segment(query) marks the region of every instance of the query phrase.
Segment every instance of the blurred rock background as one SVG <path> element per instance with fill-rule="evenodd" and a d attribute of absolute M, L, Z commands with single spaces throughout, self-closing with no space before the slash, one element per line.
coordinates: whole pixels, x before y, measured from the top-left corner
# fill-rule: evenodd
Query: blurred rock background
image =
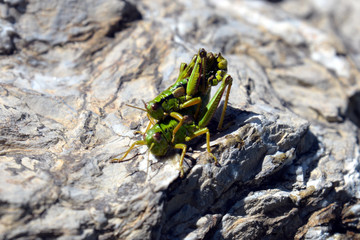
<path fill-rule="evenodd" d="M 360 4 L 356 1 L 291 0 L 277 1 L 225 1 L 207 0 L 195 1 L 47 0 L 0 0 L 0 239 L 313 239 L 360 239 L 360 180 L 359 169 L 360 85 L 359 81 L 360 55 L 360 33 L 359 28 Z M 147 171 L 147 147 L 134 149 L 126 162 L 113 164 L 109 162 L 112 158 L 121 156 L 132 143 L 141 137 L 133 132 L 146 129 L 147 119 L 143 112 L 130 108 L 124 104 L 142 106 L 141 100 L 149 101 L 175 81 L 181 61 L 187 63 L 200 47 L 212 52 L 221 52 L 229 62 L 229 72 L 234 79 L 226 120 L 227 130 L 216 132 L 217 119 L 210 123 L 212 151 L 220 161 L 220 166 L 215 166 L 206 154 L 204 137 L 192 142 L 185 158 L 185 177 L 180 180 L 178 166 L 179 152 L 175 151 L 163 158 L 150 157 L 150 166 Z"/>

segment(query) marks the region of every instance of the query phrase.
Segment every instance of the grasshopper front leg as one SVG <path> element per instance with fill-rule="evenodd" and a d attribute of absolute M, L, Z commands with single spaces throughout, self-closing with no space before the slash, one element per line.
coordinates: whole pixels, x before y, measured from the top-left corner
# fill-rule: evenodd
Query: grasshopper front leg
<path fill-rule="evenodd" d="M 190 141 L 194 138 L 201 135 L 206 134 L 207 150 L 207 151 L 215 161 L 215 164 L 217 164 L 217 158 L 211 153 L 210 146 L 210 136 L 209 129 L 206 127 L 205 127 L 194 132 L 191 136 L 187 136 L 185 139 L 185 141 Z M 181 179 L 184 175 L 183 164 L 183 162 L 186 152 L 187 148 L 187 145 L 185 144 L 175 144 L 174 147 L 176 149 L 180 149 L 182 150 L 182 154 L 181 154 L 179 163 L 180 171 L 180 175 Z"/>
<path fill-rule="evenodd" d="M 200 109 L 202 100 L 201 97 L 198 97 L 196 98 L 191 99 L 180 105 L 180 109 L 182 109 L 187 108 L 192 106 L 197 105 L 197 108 L 194 116 L 195 119 Z M 175 135 L 182 125 L 186 122 L 187 118 L 186 118 L 182 115 L 181 114 L 176 112 L 173 112 L 169 114 L 169 115 L 179 121 L 178 125 L 174 128 L 172 136 L 172 143 L 174 142 L 175 136 Z"/>
<path fill-rule="evenodd" d="M 182 178 L 184 176 L 183 163 L 183 162 L 185 155 L 187 147 L 187 145 L 185 144 L 177 144 L 173 147 L 176 149 L 181 149 L 182 151 L 182 152 L 179 163 L 180 171 L 180 177 Z"/>
<path fill-rule="evenodd" d="M 149 122 L 144 132 L 142 132 L 139 130 L 140 131 L 135 131 L 135 134 L 139 134 L 143 135 L 146 134 L 146 133 L 151 127 L 152 126 L 156 124 L 156 120 L 155 120 L 151 117 L 149 113 L 147 113 L 147 116 L 149 120 Z"/>
<path fill-rule="evenodd" d="M 123 156 L 124 157 L 118 158 L 120 159 L 115 158 L 110 161 L 112 163 L 116 162 L 120 162 L 123 161 L 128 154 L 134 147 L 138 145 L 138 146 L 142 145 L 146 145 L 146 141 L 142 140 L 140 140 L 135 142 L 134 142 L 125 153 Z"/>
<path fill-rule="evenodd" d="M 207 151 L 211 156 L 214 160 L 215 164 L 217 164 L 217 158 L 211 153 L 210 146 L 210 133 L 208 128 L 206 127 L 204 127 L 194 132 L 192 135 L 185 138 L 185 141 L 190 141 L 196 137 L 201 135 L 206 134 Z"/>

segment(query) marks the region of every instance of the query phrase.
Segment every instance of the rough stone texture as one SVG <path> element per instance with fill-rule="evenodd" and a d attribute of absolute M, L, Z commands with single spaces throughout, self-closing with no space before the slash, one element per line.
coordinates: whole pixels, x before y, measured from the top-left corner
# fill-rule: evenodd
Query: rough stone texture
<path fill-rule="evenodd" d="M 79 239 L 341 239 L 360 238 L 360 157 L 359 138 L 360 116 L 360 56 L 358 22 L 360 4 L 356 1 L 271 1 L 139 1 L 101 0 L 71 1 L 9 0 L 0 2 L 0 127 L 0 239 L 38 239 L 42 238 Z M 148 169 L 146 146 L 133 151 L 126 162 L 111 164 L 110 160 L 121 155 L 138 137 L 133 130 L 144 130 L 147 123 L 145 113 L 126 107 L 126 103 L 141 106 L 141 100 L 149 101 L 175 80 L 181 62 L 188 62 L 201 46 L 212 52 L 222 52 L 229 62 L 229 72 L 234 79 L 226 121 L 228 129 L 216 133 L 217 117 L 210 123 L 212 152 L 220 159 L 220 166 L 214 166 L 206 152 L 204 137 L 194 141 L 185 158 L 185 178 L 179 179 L 178 151 L 160 159 L 150 155 L 150 165 Z"/>

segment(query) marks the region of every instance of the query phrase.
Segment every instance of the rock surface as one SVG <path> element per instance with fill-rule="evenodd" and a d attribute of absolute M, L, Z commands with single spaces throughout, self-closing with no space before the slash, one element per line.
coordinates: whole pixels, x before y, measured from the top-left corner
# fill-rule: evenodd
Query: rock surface
<path fill-rule="evenodd" d="M 278 1 L 137 1 L 101 0 L 71 1 L 9 0 L 0 2 L 0 68 L 0 239 L 115 239 L 360 239 L 360 157 L 359 138 L 360 116 L 360 53 L 357 17 L 360 13 L 360 4 L 355 1 Z M 123 154 L 139 136 L 134 134 L 135 130 L 146 130 L 147 115 L 124 104 L 142 106 L 141 100 L 149 101 L 175 81 L 181 62 L 188 62 L 201 46 L 212 52 L 221 52 L 229 62 L 229 73 L 234 78 L 226 120 L 227 130 L 216 132 L 217 119 L 210 123 L 212 151 L 219 160 L 221 166 L 215 166 L 207 154 L 204 138 L 193 142 L 185 158 L 185 178 L 179 178 L 178 151 L 159 159 L 151 155 L 148 168 L 146 146 L 133 150 L 127 161 L 111 164 L 110 160 Z"/>

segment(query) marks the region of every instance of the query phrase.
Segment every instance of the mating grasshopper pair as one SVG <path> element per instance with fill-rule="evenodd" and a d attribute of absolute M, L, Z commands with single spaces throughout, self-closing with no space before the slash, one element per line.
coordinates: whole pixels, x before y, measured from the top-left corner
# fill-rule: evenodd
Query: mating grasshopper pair
<path fill-rule="evenodd" d="M 182 177 L 184 173 L 183 168 L 183 162 L 187 147 L 185 143 L 202 134 L 206 134 L 207 150 L 217 164 L 217 160 L 210 150 L 210 134 L 207 126 L 214 114 L 219 104 L 226 87 L 228 88 L 223 109 L 219 123 L 218 129 L 222 128 L 224 118 L 232 82 L 231 76 L 227 74 L 227 60 L 220 54 L 206 53 L 205 49 L 200 49 L 198 53 L 192 59 L 189 65 L 185 63 L 181 63 L 179 77 L 175 83 L 151 101 L 144 103 L 150 122 L 144 133 L 144 139 L 134 142 L 121 159 L 113 159 L 112 162 L 121 162 L 136 145 L 147 145 L 150 151 L 157 156 L 164 156 L 170 148 L 182 149 L 182 153 L 180 159 L 180 176 Z M 218 85 L 221 81 L 221 86 L 210 100 L 211 87 Z"/>

